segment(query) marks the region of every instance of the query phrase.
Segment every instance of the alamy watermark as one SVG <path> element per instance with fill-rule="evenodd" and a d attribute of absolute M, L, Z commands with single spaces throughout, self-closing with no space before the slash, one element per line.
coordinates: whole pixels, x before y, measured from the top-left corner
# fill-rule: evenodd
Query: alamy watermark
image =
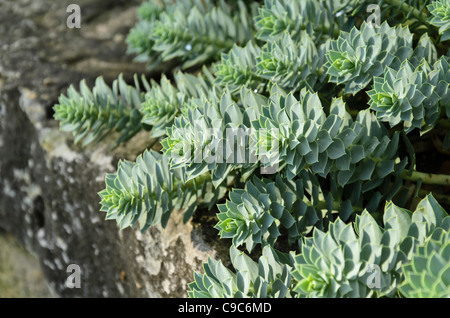
<path fill-rule="evenodd" d="M 77 4 L 69 4 L 67 7 L 66 12 L 71 14 L 67 18 L 66 23 L 67 27 L 72 29 L 75 28 L 81 28 L 81 7 Z M 367 19 L 366 23 L 373 27 L 380 27 L 381 23 L 381 9 L 379 5 L 375 4 L 369 4 L 366 9 L 366 13 L 371 13 Z M 187 50 L 191 50 L 190 46 Z"/>
<path fill-rule="evenodd" d="M 66 12 L 71 14 L 67 17 L 66 23 L 67 27 L 72 29 L 75 28 L 81 28 L 81 9 L 79 5 L 75 4 L 71 4 L 67 6 Z"/>
<path fill-rule="evenodd" d="M 368 271 L 370 274 L 367 278 L 366 285 L 371 289 L 381 289 L 381 274 L 382 272 L 380 267 L 376 264 L 372 264 L 368 265 Z"/>
<path fill-rule="evenodd" d="M 192 129 L 178 128 L 172 130 L 172 135 L 178 142 L 174 143 L 170 155 L 173 165 L 206 164 L 219 164 L 223 163 L 232 164 L 260 163 L 262 174 L 273 174 L 278 171 L 280 158 L 280 141 L 282 138 L 279 129 L 275 128 L 267 129 L 239 128 L 233 128 L 229 127 L 224 130 L 217 128 L 205 128 L 202 121 L 193 124 Z"/>
<path fill-rule="evenodd" d="M 81 288 L 81 269 L 79 265 L 75 264 L 69 264 L 66 270 L 67 273 L 70 274 L 67 278 L 65 284 L 66 287 L 71 289 L 76 288 Z"/>
<path fill-rule="evenodd" d="M 367 13 L 371 13 L 368 18 L 367 17 L 366 23 L 372 27 L 380 27 L 381 23 L 381 9 L 379 5 L 375 4 L 371 4 L 367 6 L 366 11 Z"/>
<path fill-rule="evenodd" d="M 66 11 L 69 15 L 66 20 L 67 27 L 71 29 L 76 28 L 81 28 L 81 7 L 77 4 L 68 4 Z M 372 27 L 380 27 L 381 23 L 381 9 L 379 5 L 375 4 L 369 4 L 366 9 L 366 13 L 371 13 L 365 22 Z M 189 44 L 185 47 L 188 51 L 192 49 Z"/>

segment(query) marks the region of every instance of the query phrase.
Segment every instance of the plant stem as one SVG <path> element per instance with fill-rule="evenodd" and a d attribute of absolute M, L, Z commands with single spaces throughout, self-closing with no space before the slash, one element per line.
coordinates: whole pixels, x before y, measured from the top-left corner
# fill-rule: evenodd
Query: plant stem
<path fill-rule="evenodd" d="M 407 14 L 411 13 L 412 16 L 423 23 L 427 25 L 431 25 L 428 23 L 428 19 L 427 15 L 410 5 L 404 1 L 398 0 L 385 0 L 384 2 L 396 7 L 400 9 Z"/>
<path fill-rule="evenodd" d="M 403 179 L 413 181 L 415 182 L 420 180 L 424 183 L 427 184 L 450 186 L 450 175 L 440 174 L 425 173 L 416 171 L 413 171 L 411 175 L 408 170 L 404 170 L 400 175 Z"/>
<path fill-rule="evenodd" d="M 326 201 L 322 200 L 319 200 L 315 205 L 313 204 L 308 200 L 304 200 L 302 201 L 308 205 L 308 206 L 323 210 L 328 209 L 328 205 Z M 342 202 L 340 201 L 333 201 L 332 206 L 332 210 L 335 211 L 340 211 Z M 362 207 L 357 205 L 353 205 L 352 203 L 352 210 L 355 211 L 362 211 L 365 209 Z"/>

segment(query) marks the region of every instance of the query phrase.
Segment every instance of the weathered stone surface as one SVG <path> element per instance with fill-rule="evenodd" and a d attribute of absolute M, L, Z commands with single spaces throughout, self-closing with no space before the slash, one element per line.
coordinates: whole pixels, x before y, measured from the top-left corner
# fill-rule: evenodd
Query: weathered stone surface
<path fill-rule="evenodd" d="M 115 171 L 119 159 L 133 160 L 149 143 L 149 136 L 145 133 L 140 134 L 124 145 L 112 151 L 108 142 L 82 149 L 74 145 L 71 136 L 59 131 L 57 122 L 52 119 L 52 108 L 58 97 L 71 84 L 77 85 L 83 77 L 92 85 L 94 78 L 102 75 L 108 83 L 122 73 L 127 80 L 146 69 L 142 64 L 131 63 L 131 57 L 126 55 L 125 37 L 136 20 L 135 14 L 139 1 L 113 1 L 101 0 L 77 2 L 82 9 L 82 29 L 68 29 L 66 7 L 72 1 L 30 0 L 0 1 L 0 114 L 0 227 L 12 235 L 38 258 L 45 277 L 54 295 L 64 297 L 186 297 L 187 283 L 193 279 L 193 270 L 201 270 L 201 265 L 209 256 L 227 259 L 228 247 L 217 240 L 217 231 L 210 229 L 215 221 L 213 212 L 196 214 L 191 222 L 183 225 L 181 213 L 175 213 L 165 230 L 155 226 L 142 235 L 137 228 L 119 231 L 115 222 L 106 222 L 100 210 L 98 191 L 104 188 L 104 174 Z M 67 288 L 66 281 L 71 272 L 67 272 L 68 264 L 77 264 L 81 270 L 81 288 Z"/>
<path fill-rule="evenodd" d="M 0 298 L 28 298 L 32 297 L 47 298 L 52 297 L 42 273 L 38 261 L 31 255 L 19 244 L 10 235 L 0 232 Z"/>

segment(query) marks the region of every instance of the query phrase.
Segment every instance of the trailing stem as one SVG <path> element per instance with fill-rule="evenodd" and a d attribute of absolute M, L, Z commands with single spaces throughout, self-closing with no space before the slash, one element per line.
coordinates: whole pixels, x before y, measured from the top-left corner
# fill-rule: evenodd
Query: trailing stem
<path fill-rule="evenodd" d="M 404 170 L 401 174 L 401 177 L 406 180 L 417 182 L 420 180 L 422 183 L 429 184 L 439 185 L 450 186 L 450 175 L 440 174 L 425 173 L 416 171 L 413 171 L 411 174 L 408 170 Z"/>

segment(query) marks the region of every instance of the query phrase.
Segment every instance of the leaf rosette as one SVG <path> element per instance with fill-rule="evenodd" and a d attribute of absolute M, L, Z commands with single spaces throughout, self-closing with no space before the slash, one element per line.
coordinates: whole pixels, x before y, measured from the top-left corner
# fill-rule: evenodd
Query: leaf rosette
<path fill-rule="evenodd" d="M 171 126 L 175 117 L 179 112 L 181 106 L 185 100 L 185 95 L 178 93 L 177 89 L 171 85 L 169 80 L 164 75 L 161 80 L 161 86 L 154 81 L 152 81 L 152 89 L 146 93 L 145 98 L 142 104 L 141 111 L 143 115 L 141 122 L 148 125 L 152 126 L 152 137 L 159 137 L 165 134 L 166 128 Z"/>
<path fill-rule="evenodd" d="M 367 92 L 370 98 L 369 104 L 372 110 L 377 111 L 377 117 L 383 121 L 389 122 L 391 127 L 403 122 L 405 131 L 408 132 L 415 128 L 420 128 L 424 131 L 429 127 L 434 125 L 439 116 L 438 95 L 433 93 L 437 79 L 436 72 L 431 74 L 432 69 L 428 63 L 424 61 L 417 69 L 408 61 L 404 61 L 398 71 L 391 68 L 386 68 L 383 78 L 379 77 L 374 78 L 374 82 L 373 89 Z"/>
<path fill-rule="evenodd" d="M 304 297 L 359 297 L 386 296 L 391 297 L 395 295 L 403 281 L 402 265 L 409 263 L 413 257 L 415 246 L 424 242 L 433 235 L 437 228 L 448 228 L 450 217 L 430 194 L 420 202 L 414 213 L 399 207 L 390 202 L 386 204 L 383 218 L 384 228 L 380 226 L 370 214 L 366 211 L 356 218 L 354 225 L 346 224 L 339 219 L 332 223 L 328 232 L 323 232 L 316 229 L 311 237 L 306 238 L 301 247 L 301 253 L 294 257 L 295 263 L 292 275 L 295 285 L 294 290 Z M 441 274 L 448 275 L 448 263 L 443 263 L 441 258 L 438 263 L 440 269 L 436 272 L 438 277 L 428 282 L 429 286 L 440 283 Z M 442 253 L 447 253 L 448 248 Z"/>
<path fill-rule="evenodd" d="M 433 25 L 439 28 L 439 33 L 441 36 L 441 41 L 445 41 L 450 39 L 450 0 L 437 0 L 430 3 L 427 7 L 431 15 L 429 22 Z"/>
<path fill-rule="evenodd" d="M 424 244 L 418 246 L 410 262 L 404 265 L 402 269 L 406 279 L 400 287 L 401 293 L 405 296 L 411 298 L 450 298 L 450 232 L 449 230 L 450 224 L 447 224 L 446 229 L 438 228 L 433 234 Z"/>
<path fill-rule="evenodd" d="M 441 58 L 431 66 L 424 58 L 416 68 L 407 59 L 402 63 L 398 71 L 387 66 L 383 77 L 374 77 L 373 89 L 367 92 L 370 99 L 369 104 L 371 109 L 377 113 L 377 118 L 384 122 L 388 122 L 392 127 L 402 122 L 404 129 L 407 133 L 416 128 L 420 129 L 421 133 L 425 133 L 434 127 L 441 114 L 441 106 L 448 110 L 448 103 L 449 99 L 448 95 L 450 75 L 449 74 L 449 65 L 447 59 Z"/>
<path fill-rule="evenodd" d="M 353 27 L 350 32 L 346 32 L 342 31 L 338 39 L 331 41 L 329 50 L 326 54 L 327 60 L 326 66 L 328 70 L 329 81 L 338 84 L 345 84 L 345 93 L 354 94 L 363 89 L 371 82 L 374 76 L 380 76 L 383 72 L 385 67 L 396 64 L 408 58 L 412 53 L 412 35 L 407 28 L 395 27 L 391 27 L 385 22 L 379 28 L 363 22 L 360 29 Z"/>

